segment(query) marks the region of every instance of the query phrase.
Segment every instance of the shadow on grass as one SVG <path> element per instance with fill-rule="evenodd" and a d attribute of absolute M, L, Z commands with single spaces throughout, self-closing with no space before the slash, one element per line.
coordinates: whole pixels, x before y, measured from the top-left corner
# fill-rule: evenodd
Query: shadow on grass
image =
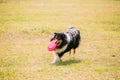
<path fill-rule="evenodd" d="M 62 66 L 67 65 L 76 64 L 81 62 L 81 60 L 71 59 L 64 61 L 55 63 L 55 65 L 60 66 L 61 66 L 64 65 Z"/>

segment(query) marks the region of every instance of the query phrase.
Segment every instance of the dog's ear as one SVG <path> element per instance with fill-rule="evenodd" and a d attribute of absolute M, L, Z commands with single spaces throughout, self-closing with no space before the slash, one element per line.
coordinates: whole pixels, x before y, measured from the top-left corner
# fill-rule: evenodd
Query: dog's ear
<path fill-rule="evenodd" d="M 64 39 L 66 37 L 65 34 L 63 34 L 60 36 Z"/>
<path fill-rule="evenodd" d="M 54 35 L 55 35 L 59 34 L 55 32 Z"/>
<path fill-rule="evenodd" d="M 54 35 L 58 34 L 56 33 L 55 31 Z"/>
<path fill-rule="evenodd" d="M 51 41 L 54 39 L 57 33 L 55 32 L 53 36 L 50 40 Z"/>

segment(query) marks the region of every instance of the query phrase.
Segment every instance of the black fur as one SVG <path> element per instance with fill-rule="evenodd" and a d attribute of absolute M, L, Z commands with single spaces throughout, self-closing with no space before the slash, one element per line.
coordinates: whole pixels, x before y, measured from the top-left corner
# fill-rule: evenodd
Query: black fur
<path fill-rule="evenodd" d="M 71 49 L 75 49 L 79 46 L 81 38 L 80 35 L 80 31 L 73 27 L 69 28 L 66 32 L 57 33 L 54 33 L 54 36 L 51 40 L 51 41 L 56 39 L 57 41 L 62 40 L 62 42 L 55 50 L 63 48 L 65 45 L 68 45 L 66 49 L 63 51 L 59 53 L 57 53 L 60 58 L 67 52 L 71 50 Z M 69 43 L 68 41 L 68 36 L 70 39 Z"/>

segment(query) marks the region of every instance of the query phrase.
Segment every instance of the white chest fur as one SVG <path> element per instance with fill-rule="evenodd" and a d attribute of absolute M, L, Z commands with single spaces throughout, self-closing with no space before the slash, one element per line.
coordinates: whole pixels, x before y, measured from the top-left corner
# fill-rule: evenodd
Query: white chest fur
<path fill-rule="evenodd" d="M 59 49 L 56 49 L 54 52 L 58 54 L 64 51 L 64 49 L 65 51 L 68 45 L 65 45 L 65 46 Z"/>

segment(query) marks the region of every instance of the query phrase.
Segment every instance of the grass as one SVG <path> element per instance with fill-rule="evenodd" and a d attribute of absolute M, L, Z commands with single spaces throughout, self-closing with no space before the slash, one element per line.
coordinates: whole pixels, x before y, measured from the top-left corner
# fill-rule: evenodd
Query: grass
<path fill-rule="evenodd" d="M 44 0 L 0 0 L 0 80 L 119 80 L 120 78 L 120 59 L 119 61 L 120 56 L 119 52 L 120 52 L 120 14 L 120 0 L 81 0 L 83 1 L 77 0 L 50 0 L 52 1 Z M 69 25 L 76 26 L 80 30 L 82 38 L 81 45 L 77 50 L 77 54 L 70 54 L 72 55 L 67 54 L 61 59 L 64 61 L 54 64 L 50 64 L 53 58 L 52 53 L 47 51 L 47 47 L 48 43 L 54 32 L 61 32 L 66 30 Z"/>

